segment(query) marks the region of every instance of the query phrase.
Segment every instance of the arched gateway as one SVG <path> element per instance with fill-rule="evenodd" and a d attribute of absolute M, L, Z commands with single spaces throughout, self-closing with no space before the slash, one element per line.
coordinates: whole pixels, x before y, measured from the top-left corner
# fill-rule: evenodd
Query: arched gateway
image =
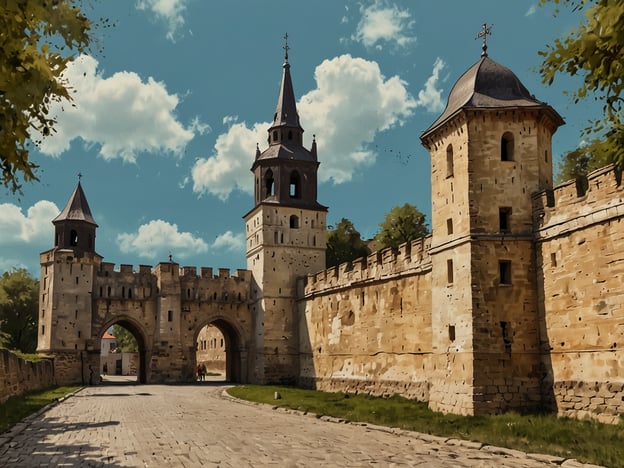
<path fill-rule="evenodd" d="M 55 227 L 55 247 L 40 255 L 41 275 L 38 352 L 54 356 L 55 373 L 58 384 L 94 383 L 99 377 L 102 335 L 114 324 L 120 324 L 134 335 L 139 346 L 138 381 L 145 383 L 191 382 L 195 379 L 197 338 L 202 327 L 212 324 L 223 333 L 226 355 L 226 379 L 235 382 L 273 383 L 295 383 L 298 377 L 299 360 L 296 279 L 325 268 L 325 219 L 327 208 L 316 202 L 318 164 L 315 141 L 310 150 L 303 147 L 303 130 L 299 122 L 287 54 L 273 122 L 269 129 L 268 148 L 262 153 L 258 147 L 252 169 L 256 190 L 253 208 L 245 216 L 247 240 L 247 269 L 230 274 L 230 270 L 206 268 L 182 267 L 171 261 L 152 266 L 112 265 L 95 251 L 96 224 L 79 181 L 63 211 L 52 221 Z"/>

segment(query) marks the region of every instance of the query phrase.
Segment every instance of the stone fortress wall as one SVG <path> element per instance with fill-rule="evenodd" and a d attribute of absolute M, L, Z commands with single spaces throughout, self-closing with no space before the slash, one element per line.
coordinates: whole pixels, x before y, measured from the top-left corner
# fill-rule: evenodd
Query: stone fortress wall
<path fill-rule="evenodd" d="M 0 404 L 14 396 L 51 387 L 55 384 L 53 361 L 47 359 L 34 362 L 32 361 L 27 361 L 6 349 L 0 349 L 0 384 Z"/>
<path fill-rule="evenodd" d="M 327 391 L 363 392 L 375 395 L 398 394 L 423 401 L 429 401 L 429 358 L 431 354 L 431 260 L 429 256 L 431 237 L 426 237 L 401 245 L 398 250 L 388 249 L 378 251 L 366 257 L 301 278 L 298 283 L 299 295 L 298 308 L 300 332 L 300 385 Z"/>
<path fill-rule="evenodd" d="M 588 175 L 589 186 L 585 193 L 574 180 L 533 196 L 538 280 L 538 299 L 544 367 L 548 373 L 545 380 L 545 394 L 551 398 L 560 414 L 580 418 L 589 416 L 605 422 L 614 423 L 618 421 L 618 414 L 624 414 L 624 305 L 624 187 L 621 183 L 621 173 L 614 170 L 613 166 L 606 166 Z"/>

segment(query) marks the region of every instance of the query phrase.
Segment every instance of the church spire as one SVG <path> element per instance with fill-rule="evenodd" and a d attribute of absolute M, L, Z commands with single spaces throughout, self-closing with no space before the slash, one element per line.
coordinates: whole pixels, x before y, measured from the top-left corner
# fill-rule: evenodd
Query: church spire
<path fill-rule="evenodd" d="M 288 61 L 288 52 L 290 48 L 288 44 L 288 34 L 284 35 L 285 43 L 284 47 L 285 53 L 283 68 L 283 73 L 278 98 L 276 109 L 272 126 L 269 130 L 269 133 L 277 128 L 282 128 L 286 127 L 291 128 L 303 133 L 300 123 L 296 107 L 296 102 L 290 72 L 290 65 Z"/>

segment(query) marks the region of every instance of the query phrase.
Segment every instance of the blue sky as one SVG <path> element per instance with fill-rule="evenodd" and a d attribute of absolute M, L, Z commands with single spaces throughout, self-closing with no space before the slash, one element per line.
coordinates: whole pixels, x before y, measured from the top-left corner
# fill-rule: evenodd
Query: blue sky
<path fill-rule="evenodd" d="M 23 266 L 39 277 L 38 254 L 53 246 L 53 219 L 65 205 L 82 173 L 82 184 L 97 224 L 96 250 L 110 263 L 155 265 L 168 259 L 169 252 L 179 264 L 221 268 L 246 268 L 243 215 L 253 206 L 251 166 L 257 143 L 265 149 L 267 132 L 275 108 L 284 57 L 284 33 L 289 35 L 289 60 L 306 147 L 316 135 L 320 165 L 318 202 L 329 207 L 328 224 L 334 224 L 346 216 L 366 238 L 374 236 L 389 209 L 409 201 L 430 217 L 430 157 L 418 138 L 445 108 L 447 95 L 459 76 L 480 58 L 481 42 L 475 39 L 483 22 L 494 25 L 487 46 L 490 58 L 513 70 L 536 97 L 552 105 L 567 121 L 552 141 L 555 157 L 577 146 L 588 118 L 600 115 L 596 103 L 577 105 L 562 91 L 575 88 L 571 79 L 558 79 L 552 87 L 543 86 L 538 74 L 539 50 L 580 23 L 580 14 L 563 12 L 554 18 L 552 6 L 539 7 L 536 0 L 341 1 L 231 0 L 137 0 L 95 2 L 86 12 L 91 19 L 108 18 L 114 27 L 97 29 L 91 53 L 77 59 L 65 75 L 74 89 L 74 105 L 63 103 L 53 110 L 58 119 L 57 132 L 30 154 L 40 168 L 41 183 L 25 184 L 22 195 L 0 194 L 0 272 Z"/>

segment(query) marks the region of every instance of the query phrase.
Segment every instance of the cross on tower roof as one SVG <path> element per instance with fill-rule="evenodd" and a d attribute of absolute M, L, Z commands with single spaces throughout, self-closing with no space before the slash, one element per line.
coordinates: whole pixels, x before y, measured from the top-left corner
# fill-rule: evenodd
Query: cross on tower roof
<path fill-rule="evenodd" d="M 288 62 L 288 51 L 290 47 L 288 45 L 288 33 L 286 33 L 284 37 L 285 41 L 285 46 L 284 44 L 283 48 L 285 51 L 285 62 Z"/>
<path fill-rule="evenodd" d="M 479 39 L 482 38 L 483 40 L 482 51 L 481 56 L 483 57 L 487 57 L 487 36 L 492 34 L 491 33 L 492 25 L 488 26 L 486 25 L 488 24 L 484 23 L 483 22 L 482 29 L 477 35 L 475 39 Z"/>

